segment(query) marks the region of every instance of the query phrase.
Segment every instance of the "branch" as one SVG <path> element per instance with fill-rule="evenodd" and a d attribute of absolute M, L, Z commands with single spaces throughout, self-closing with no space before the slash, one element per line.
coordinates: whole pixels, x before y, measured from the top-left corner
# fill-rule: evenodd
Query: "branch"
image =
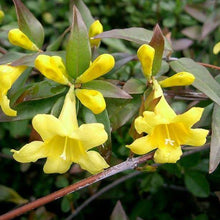
<path fill-rule="evenodd" d="M 7 213 L 0 216 L 0 220 L 6 220 L 14 218 L 23 214 L 31 210 L 40 206 L 42 206 L 50 202 L 60 198 L 70 193 L 72 193 L 76 191 L 86 187 L 101 180 L 109 177 L 116 174 L 124 171 L 127 170 L 133 169 L 137 167 L 137 165 L 141 164 L 153 158 L 154 152 L 142 156 L 130 159 L 130 158 L 125 161 L 102 172 L 95 175 L 89 177 L 69 186 L 50 194 L 46 196 L 29 203 Z"/>

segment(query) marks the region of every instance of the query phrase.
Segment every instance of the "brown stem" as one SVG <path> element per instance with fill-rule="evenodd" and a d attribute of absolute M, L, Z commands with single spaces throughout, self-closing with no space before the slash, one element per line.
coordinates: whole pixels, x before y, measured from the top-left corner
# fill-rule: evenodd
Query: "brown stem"
<path fill-rule="evenodd" d="M 205 63 L 200 62 L 196 62 L 199 64 L 203 66 L 208 67 L 214 69 L 220 70 L 220 67 L 218 66 L 213 65 Z"/>
<path fill-rule="evenodd" d="M 126 160 L 126 161 L 110 168 L 102 172 L 95 175 L 89 177 L 69 186 L 50 194 L 46 196 L 29 203 L 25 205 L 0 216 L 0 220 L 6 220 L 14 218 L 23 214 L 33 209 L 46 204 L 50 202 L 60 198 L 68 194 L 76 191 L 86 187 L 101 180 L 121 172 L 127 170 L 136 168 L 138 164 L 144 163 L 145 162 L 153 158 L 154 153 L 150 153 L 142 156 Z"/>

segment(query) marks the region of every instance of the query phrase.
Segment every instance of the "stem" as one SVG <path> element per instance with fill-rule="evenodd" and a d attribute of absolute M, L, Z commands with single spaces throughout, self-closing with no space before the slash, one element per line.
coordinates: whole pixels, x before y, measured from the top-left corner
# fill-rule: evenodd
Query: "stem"
<path fill-rule="evenodd" d="M 128 159 L 124 162 L 110 168 L 102 172 L 95 175 L 89 177 L 69 186 L 50 194 L 46 196 L 29 203 L 7 213 L 0 216 L 0 220 L 6 220 L 14 218 L 31 210 L 40 206 L 42 206 L 50 202 L 60 198 L 68 194 L 76 191 L 86 187 L 101 180 L 121 172 L 127 170 L 136 168 L 138 164 L 144 163 L 145 162 L 153 158 L 154 153 L 150 153 L 139 157 Z"/>

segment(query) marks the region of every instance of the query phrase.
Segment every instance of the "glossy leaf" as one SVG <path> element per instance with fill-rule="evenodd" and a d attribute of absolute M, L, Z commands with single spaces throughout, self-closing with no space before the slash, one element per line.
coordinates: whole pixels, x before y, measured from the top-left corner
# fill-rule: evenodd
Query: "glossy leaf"
<path fill-rule="evenodd" d="M 29 201 L 25 199 L 20 196 L 16 191 L 11 188 L 7 187 L 3 185 L 0 185 L 0 201 L 4 202 L 8 201 L 6 202 L 12 202 L 18 205 L 20 205 L 28 202 Z"/>
<path fill-rule="evenodd" d="M 67 43 L 66 52 L 66 64 L 68 75 L 74 79 L 81 74 L 89 67 L 91 58 L 91 52 L 88 34 L 87 29 L 82 18 L 78 10 L 74 5 L 73 10 L 73 19 L 71 28 L 71 32 Z"/>
<path fill-rule="evenodd" d="M 110 220 L 128 220 L 128 219 L 124 210 L 122 206 L 120 201 L 117 201 L 117 202 L 110 217 Z"/>
<path fill-rule="evenodd" d="M 214 172 L 218 165 L 220 161 L 220 106 L 216 104 L 215 103 L 212 119 L 212 132 L 210 148 L 210 152 L 209 169 L 209 173 L 210 173 Z"/>
<path fill-rule="evenodd" d="M 220 85 L 212 76 L 207 69 L 199 64 L 188 58 L 182 58 L 176 61 L 172 61 L 170 64 L 171 67 L 174 71 L 179 72 L 186 71 L 191 73 L 195 76 L 195 80 L 193 84 L 193 86 L 194 86 L 205 94 L 211 99 L 220 105 Z"/>
<path fill-rule="evenodd" d="M 154 58 L 152 70 L 152 75 L 156 75 L 159 71 L 161 67 L 162 57 L 163 57 L 164 45 L 164 38 L 161 30 L 158 24 L 157 24 L 154 29 L 152 38 L 149 44 L 151 46 L 155 49 L 155 53 Z"/>
<path fill-rule="evenodd" d="M 94 80 L 82 85 L 82 88 L 89 89 L 93 89 L 97 90 L 102 93 L 104 97 L 113 98 L 130 99 L 132 99 L 132 97 L 126 92 L 115 85 L 109 82 L 101 80 Z"/>
<path fill-rule="evenodd" d="M 23 32 L 40 48 L 42 47 L 44 39 L 44 32 L 43 28 L 41 24 L 34 16 L 24 4 L 19 0 L 13 0 L 14 3 L 16 8 L 17 17 L 18 21 L 19 29 Z"/>
<path fill-rule="evenodd" d="M 194 195 L 198 197 L 204 198 L 209 196 L 210 191 L 209 184 L 207 180 L 204 175 L 198 172 L 192 171 L 185 173 L 185 180 L 184 178 L 185 184 L 186 186 L 189 191 Z"/>
<path fill-rule="evenodd" d="M 131 78 L 124 84 L 123 89 L 123 90 L 130 94 L 143 94 L 143 93 L 146 89 L 146 83 L 145 83 L 138 79 L 132 78 Z"/>
<path fill-rule="evenodd" d="M 112 38 L 123 39 L 129 41 L 134 42 L 140 45 L 143 44 L 149 43 L 153 35 L 153 32 L 149 30 L 142 28 L 136 27 L 132 27 L 134 28 L 119 29 L 115 29 L 108 31 L 106 31 L 96 36 L 95 38 Z M 165 38 L 165 49 L 169 51 L 172 51 L 172 49 L 168 41 Z"/>

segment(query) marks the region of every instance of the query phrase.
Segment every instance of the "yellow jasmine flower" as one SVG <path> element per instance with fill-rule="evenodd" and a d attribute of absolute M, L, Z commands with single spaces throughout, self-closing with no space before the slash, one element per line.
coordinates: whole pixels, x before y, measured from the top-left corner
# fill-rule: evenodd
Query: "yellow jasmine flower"
<path fill-rule="evenodd" d="M 1 23 L 4 17 L 4 13 L 1 9 L 0 11 L 0 23 Z"/>
<path fill-rule="evenodd" d="M 6 65 L 0 65 L 0 105 L 2 110 L 6 115 L 11 116 L 16 116 L 17 114 L 18 113 L 14 110 L 10 108 L 10 101 L 7 96 L 8 89 L 9 90 L 12 86 L 13 84 L 18 78 L 25 70 L 28 67 L 24 66 L 12 66 L 8 64 L 4 64 Z"/>
<path fill-rule="evenodd" d="M 103 96 L 100 92 L 95 90 L 81 89 L 77 89 L 76 91 L 76 95 L 78 99 L 79 99 L 82 104 L 93 111 L 93 113 L 98 114 L 102 112 L 106 107 L 106 105 L 105 100 Z"/>
<path fill-rule="evenodd" d="M 16 28 L 17 29 L 13 29 L 9 31 L 8 36 L 9 42 L 14 45 L 21 47 L 28 50 L 36 51 L 40 51 L 40 49 L 29 39 L 27 35 L 26 35 L 20 30 Z"/>
<path fill-rule="evenodd" d="M 213 49 L 213 53 L 215 54 L 218 54 L 220 51 L 220 42 L 219 42 L 216 44 L 215 45 Z"/>
<path fill-rule="evenodd" d="M 35 66 L 45 77 L 61 84 L 68 85 L 69 83 L 68 77 L 67 76 L 66 69 L 61 57 L 57 56 L 40 55 L 36 58 L 35 62 Z"/>
<path fill-rule="evenodd" d="M 163 87 L 181 86 L 191 85 L 194 81 L 195 79 L 194 75 L 188 72 L 180 72 L 176 74 L 175 74 L 172 76 L 164 80 L 160 81 L 159 80 L 159 84 Z"/>
<path fill-rule="evenodd" d="M 103 32 L 103 27 L 99 20 L 95 20 L 97 21 L 94 21 L 91 25 L 89 29 L 89 35 L 91 47 L 98 47 L 100 43 L 101 39 L 97 38 L 98 39 L 93 39 L 93 37 Z"/>
<path fill-rule="evenodd" d="M 143 137 L 136 139 L 132 144 L 125 146 L 131 149 L 135 153 L 141 155 L 149 152 L 155 149 L 157 149 L 154 155 L 154 159 L 156 163 L 174 163 L 179 159 L 182 154 L 181 145 L 185 145 L 200 146 L 205 144 L 208 130 L 202 129 L 192 129 L 191 127 L 198 121 L 199 121 L 203 112 L 203 108 L 194 107 L 184 113 L 180 115 L 176 115 L 175 113 L 166 101 L 163 95 L 162 90 L 158 84 L 156 80 L 154 80 L 155 98 L 161 97 L 159 102 L 153 111 L 144 111 L 142 115 L 135 119 L 135 128 L 139 134 L 144 132 L 148 134 Z"/>
<path fill-rule="evenodd" d="M 137 53 L 138 59 L 140 60 L 142 67 L 143 73 L 147 79 L 148 78 L 152 75 L 152 69 L 155 52 L 155 49 L 149 45 L 145 44 L 144 44 L 138 49 Z"/>
<path fill-rule="evenodd" d="M 43 141 L 34 141 L 24 146 L 18 151 L 12 149 L 14 159 L 21 163 L 34 162 L 41 158 L 47 158 L 44 168 L 44 173 L 65 173 L 70 167 L 73 162 L 79 164 L 81 168 L 86 170 L 93 174 L 101 171 L 109 166 L 98 152 L 89 149 L 91 149 L 104 143 L 107 139 L 107 133 L 105 132 L 103 124 L 98 123 L 86 124 L 82 124 L 79 128 L 78 126 L 76 114 L 74 88 L 72 86 L 66 96 L 62 110 L 58 119 L 52 115 L 46 114 L 39 114 L 34 117 L 32 123 L 34 128 L 40 135 Z"/>

